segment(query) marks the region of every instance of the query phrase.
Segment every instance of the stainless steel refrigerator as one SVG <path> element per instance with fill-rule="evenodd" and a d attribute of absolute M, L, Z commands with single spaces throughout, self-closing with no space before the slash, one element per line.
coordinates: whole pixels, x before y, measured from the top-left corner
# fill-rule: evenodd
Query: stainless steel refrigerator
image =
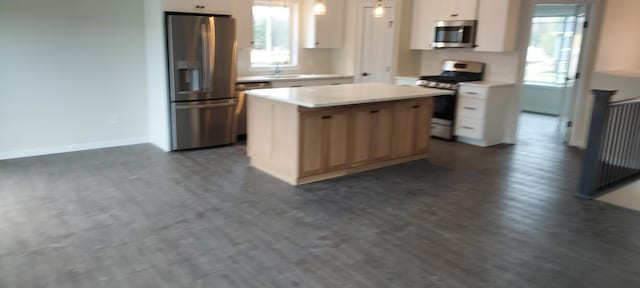
<path fill-rule="evenodd" d="M 226 16 L 193 15 L 181 14 L 166 14 L 169 66 L 172 150 L 190 149 L 222 145 L 234 143 L 236 138 L 235 127 L 235 109 L 237 101 L 235 92 L 236 64 L 236 50 L 235 19 Z"/>

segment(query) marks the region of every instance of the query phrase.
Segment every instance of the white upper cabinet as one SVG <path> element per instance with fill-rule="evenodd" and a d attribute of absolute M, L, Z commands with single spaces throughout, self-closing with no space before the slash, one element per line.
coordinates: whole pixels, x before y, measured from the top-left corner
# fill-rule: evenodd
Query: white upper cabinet
<path fill-rule="evenodd" d="M 233 0 L 233 16 L 236 20 L 236 34 L 238 47 L 239 49 L 246 48 L 253 48 L 253 19 L 252 10 L 253 0 Z"/>
<path fill-rule="evenodd" d="M 304 0 L 303 10 L 304 32 L 304 48 L 342 48 L 344 40 L 344 20 L 345 0 L 325 0 L 326 6 L 326 15 L 315 15 L 313 9 L 315 0 Z"/>
<path fill-rule="evenodd" d="M 411 42 L 411 49 L 420 50 L 426 50 L 433 49 L 432 44 L 434 36 L 434 28 L 435 22 L 440 20 L 438 9 L 434 9 L 434 7 L 438 7 L 443 1 L 439 0 L 414 0 L 413 5 L 412 27 Z"/>
<path fill-rule="evenodd" d="M 477 19 L 478 0 L 441 0 L 434 2 L 438 2 L 438 6 L 436 10 L 439 12 L 439 20 L 473 20 Z"/>
<path fill-rule="evenodd" d="M 432 45 L 434 36 L 434 26 L 437 21 L 448 20 L 477 20 L 478 0 L 414 0 L 413 5 L 412 33 L 411 36 L 411 49 L 420 50 L 428 50 L 433 49 Z"/>
<path fill-rule="evenodd" d="M 179 12 L 201 13 L 206 14 L 214 14 L 231 15 L 233 10 L 233 2 L 238 1 L 236 0 L 231 1 L 227 0 L 163 0 L 163 7 L 164 11 Z"/>
<path fill-rule="evenodd" d="M 478 22 L 478 26 L 475 51 L 500 52 L 506 52 L 515 50 L 517 42 L 517 33 L 519 25 L 519 20 L 521 5 L 521 0 L 479 0 Z"/>

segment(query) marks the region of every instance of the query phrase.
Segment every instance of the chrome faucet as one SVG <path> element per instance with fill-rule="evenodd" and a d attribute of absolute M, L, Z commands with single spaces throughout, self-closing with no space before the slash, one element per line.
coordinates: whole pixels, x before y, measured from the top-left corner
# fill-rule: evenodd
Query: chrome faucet
<path fill-rule="evenodd" d="M 280 76 L 282 74 L 282 70 L 279 64 L 276 64 L 275 67 L 273 75 L 276 76 Z"/>

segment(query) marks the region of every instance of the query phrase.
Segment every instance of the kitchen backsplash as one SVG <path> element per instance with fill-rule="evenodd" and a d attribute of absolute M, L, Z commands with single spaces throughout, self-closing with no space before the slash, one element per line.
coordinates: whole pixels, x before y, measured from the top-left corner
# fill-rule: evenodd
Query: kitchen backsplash
<path fill-rule="evenodd" d="M 330 74 L 334 72 L 334 69 L 332 65 L 334 49 L 307 49 L 301 48 L 298 52 L 298 68 L 289 70 L 287 68 L 284 73 L 299 74 Z M 269 70 L 254 70 L 250 69 L 250 49 L 238 49 L 238 69 L 237 74 L 243 76 L 263 75 L 273 73 Z"/>
<path fill-rule="evenodd" d="M 443 49 L 441 50 L 435 50 L 423 51 L 422 58 L 422 62 L 420 72 L 421 75 L 434 75 L 440 72 L 443 61 L 448 59 L 474 61 L 486 63 L 485 80 L 501 81 L 508 82 L 517 82 L 518 69 L 520 58 L 519 53 L 515 52 L 505 52 L 499 53 L 470 51 L 462 49 Z"/>

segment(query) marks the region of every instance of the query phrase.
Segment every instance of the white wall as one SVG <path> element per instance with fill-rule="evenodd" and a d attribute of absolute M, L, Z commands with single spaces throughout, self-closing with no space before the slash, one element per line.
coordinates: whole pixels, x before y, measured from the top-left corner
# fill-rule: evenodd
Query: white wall
<path fill-rule="evenodd" d="M 398 3 L 399 12 L 397 12 L 396 22 L 399 27 L 397 32 L 399 41 L 398 46 L 397 61 L 396 76 L 410 76 L 412 77 L 419 76 L 421 65 L 421 58 L 422 52 L 417 50 L 410 50 L 411 38 L 411 33 L 413 17 L 413 0 L 400 0 Z"/>
<path fill-rule="evenodd" d="M 604 12 L 604 19 L 601 30 L 601 34 L 597 58 L 595 66 L 595 71 L 626 70 L 640 70 L 640 30 L 637 29 L 638 13 L 640 10 L 640 1 L 636 0 L 608 0 Z"/>
<path fill-rule="evenodd" d="M 617 90 L 616 94 L 613 98 L 614 101 L 640 97 L 640 71 L 635 73 L 611 72 L 595 72 L 592 77 L 591 85 L 593 89 L 610 90 Z"/>
<path fill-rule="evenodd" d="M 3 66 L 0 70 L 0 125 L 0 159 L 114 145 L 146 142 L 148 137 L 148 111 L 146 95 L 143 0 L 63 0 L 49 1 L 27 0 L 0 0 L 0 62 Z"/>
<path fill-rule="evenodd" d="M 356 67 L 356 58 L 359 54 L 360 46 L 359 39 L 362 35 L 358 35 L 358 25 L 360 21 L 358 13 L 358 1 L 355 0 L 345 2 L 345 19 L 344 44 L 342 49 L 337 49 L 333 56 L 332 62 L 334 71 L 335 73 L 351 75 L 355 73 Z"/>
<path fill-rule="evenodd" d="M 542 113 L 552 115 L 560 115 L 564 104 L 565 91 L 564 87 L 537 86 L 533 85 L 523 85 L 520 90 L 521 110 L 531 112 Z"/>
<path fill-rule="evenodd" d="M 149 115 L 148 121 L 149 139 L 151 143 L 165 151 L 171 150 L 170 135 L 170 123 L 169 108 L 167 59 L 165 30 L 164 27 L 164 17 L 161 0 L 144 0 L 145 16 L 146 67 L 147 92 Z"/>
<path fill-rule="evenodd" d="M 302 74 L 329 74 L 334 73 L 333 62 L 334 49 L 312 49 L 300 48 L 298 52 L 298 68 L 293 69 L 284 68 L 285 73 Z M 250 67 L 250 49 L 238 49 L 238 75 L 245 76 L 273 74 L 273 70 L 269 69 L 253 70 Z M 302 47 L 302 42 L 300 42 L 300 47 Z"/>

